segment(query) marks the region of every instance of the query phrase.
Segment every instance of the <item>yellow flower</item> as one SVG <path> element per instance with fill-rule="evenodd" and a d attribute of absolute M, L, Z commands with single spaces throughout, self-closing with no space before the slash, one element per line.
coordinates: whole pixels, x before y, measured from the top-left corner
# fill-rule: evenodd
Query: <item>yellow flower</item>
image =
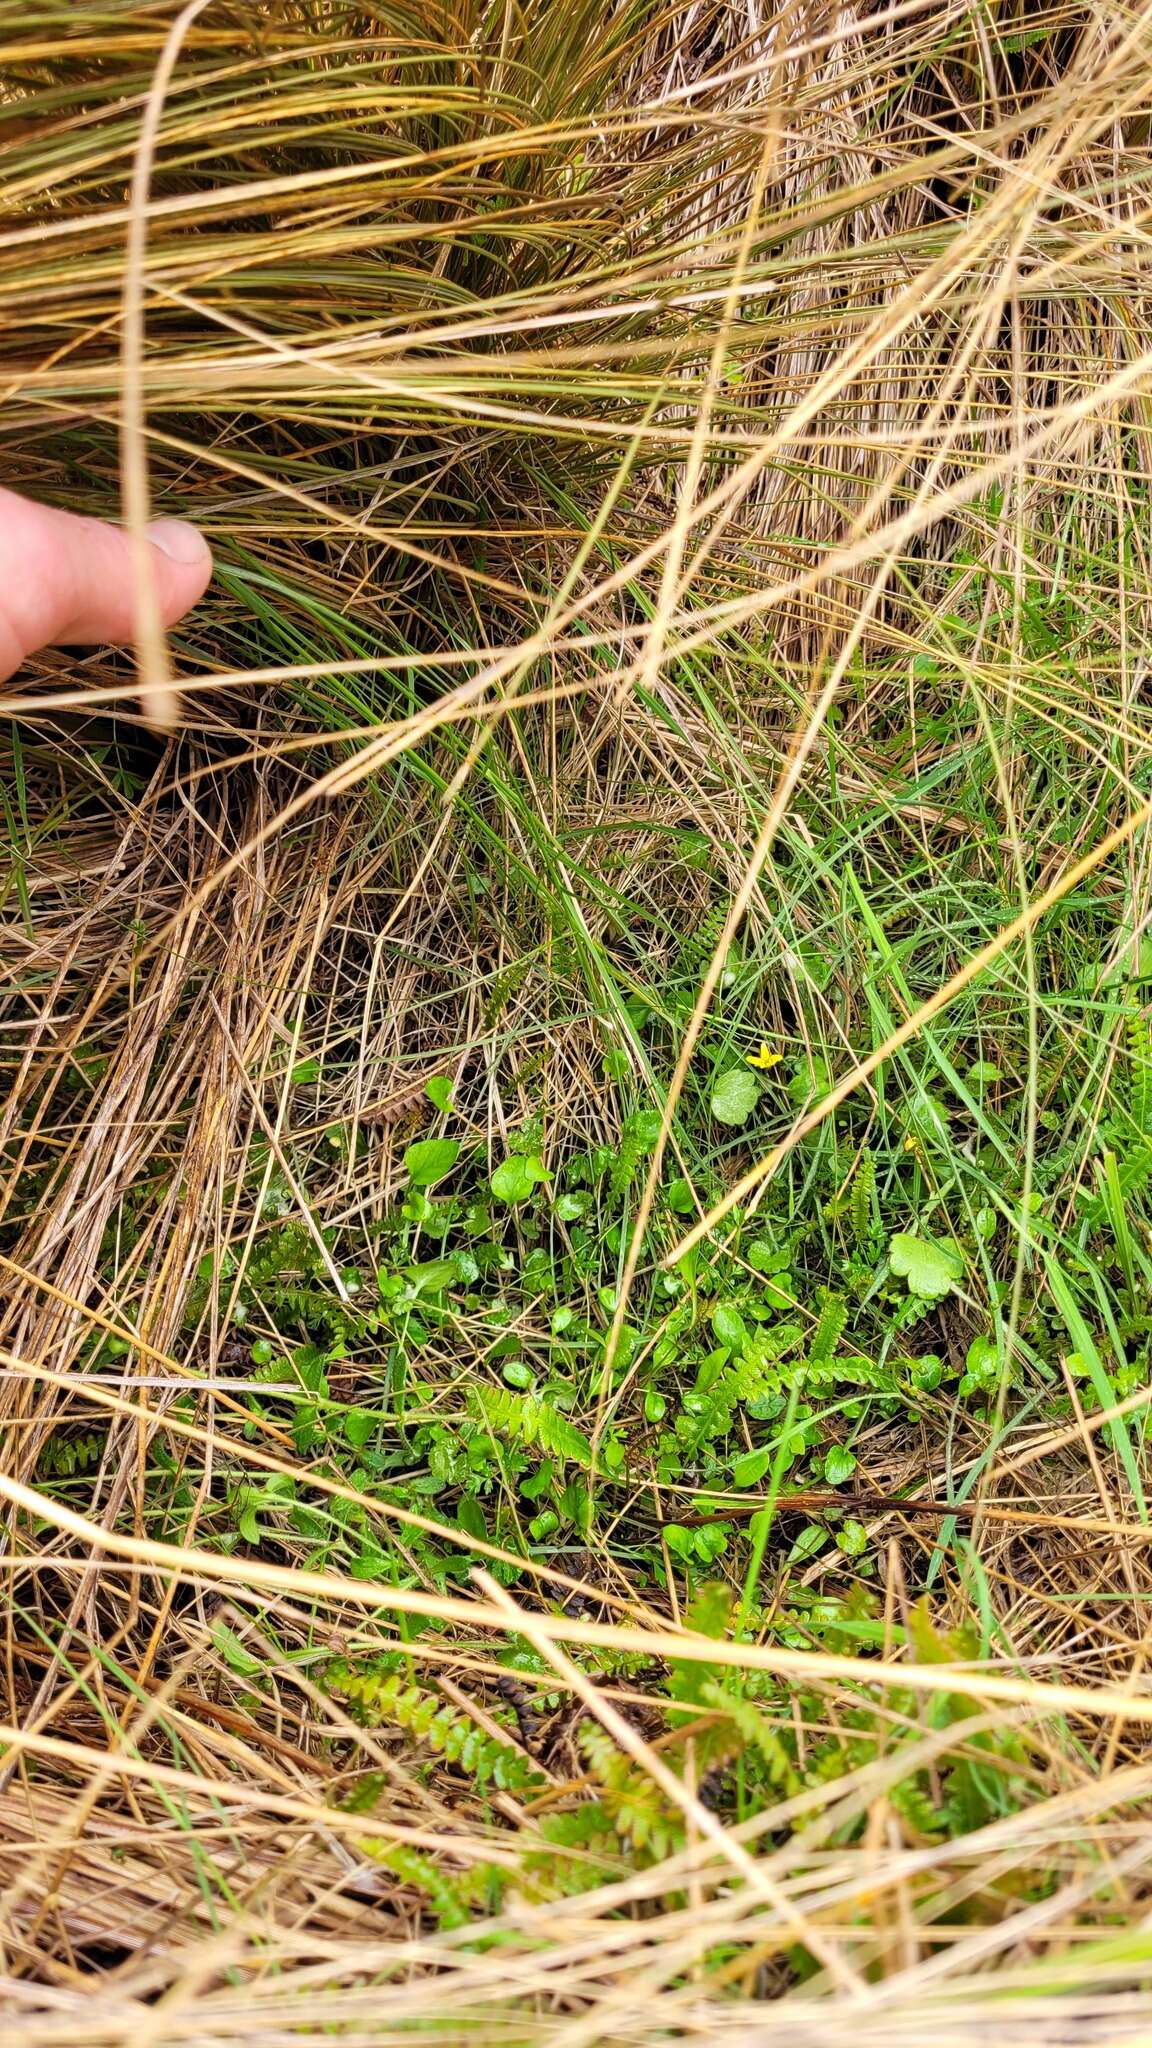
<path fill-rule="evenodd" d="M 748 1064 L 764 1072 L 779 1063 L 784 1055 L 770 1049 L 766 1041 L 762 1040 L 758 1052 L 746 1056 Z"/>

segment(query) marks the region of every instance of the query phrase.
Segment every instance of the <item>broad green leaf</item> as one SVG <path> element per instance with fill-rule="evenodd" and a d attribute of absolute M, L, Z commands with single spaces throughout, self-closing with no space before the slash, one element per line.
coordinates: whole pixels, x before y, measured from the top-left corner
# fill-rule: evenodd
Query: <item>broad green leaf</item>
<path fill-rule="evenodd" d="M 935 1391 L 942 1383 L 945 1371 L 943 1360 L 936 1354 L 927 1354 L 921 1356 L 912 1362 L 909 1375 L 911 1383 L 917 1390 L 925 1392 Z"/>
<path fill-rule="evenodd" d="M 343 1431 L 346 1439 L 354 1448 L 361 1448 L 368 1442 L 377 1427 L 378 1417 L 366 1410 L 359 1408 L 352 1408 L 343 1416 Z"/>
<path fill-rule="evenodd" d="M 985 1060 L 975 1060 L 967 1069 L 966 1078 L 976 1089 L 993 1085 L 1001 1079 L 1001 1070 L 995 1065 Z"/>
<path fill-rule="evenodd" d="M 852 1451 L 842 1446 L 832 1446 L 825 1455 L 824 1464 L 824 1477 L 828 1484 L 835 1486 L 841 1485 L 851 1477 L 857 1468 L 857 1457 Z"/>
<path fill-rule="evenodd" d="M 747 1453 L 736 1461 L 733 1466 L 733 1484 L 741 1489 L 750 1488 L 758 1484 L 768 1471 L 774 1454 L 774 1447 L 770 1445 L 761 1449 Z"/>
<path fill-rule="evenodd" d="M 789 1265 L 792 1251 L 788 1245 L 779 1246 L 766 1239 L 759 1238 L 752 1241 L 745 1251 L 746 1262 L 756 1271 L 765 1275 L 785 1271 Z"/>
<path fill-rule="evenodd" d="M 425 1084 L 425 1092 L 428 1098 L 438 1110 L 447 1113 L 453 1109 L 452 1086 L 449 1076 L 436 1075 L 429 1078 Z"/>
<path fill-rule="evenodd" d="M 516 1204 L 529 1198 L 538 1184 L 551 1177 L 537 1155 L 511 1154 L 497 1167 L 491 1177 L 491 1191 L 497 1199 L 508 1204 Z"/>
<path fill-rule="evenodd" d="M 938 1097 L 925 1092 L 921 1099 L 910 1107 L 907 1121 L 912 1132 L 923 1141 L 946 1145 L 949 1139 L 948 1107 Z"/>
<path fill-rule="evenodd" d="M 719 1076 L 713 1088 L 711 1099 L 712 1114 L 718 1121 L 731 1126 L 742 1126 L 755 1111 L 760 1095 L 760 1084 L 755 1074 L 746 1067 L 730 1068 Z"/>
<path fill-rule="evenodd" d="M 658 1111 L 640 1110 L 628 1116 L 623 1127 L 623 1137 L 639 1151 L 652 1152 L 659 1140 L 662 1127 L 662 1117 Z"/>
<path fill-rule="evenodd" d="M 413 1185 L 419 1187 L 430 1186 L 449 1173 L 459 1157 L 461 1147 L 459 1141 L 448 1139 L 419 1140 L 408 1147 L 404 1156 L 404 1167 Z"/>
<path fill-rule="evenodd" d="M 250 1653 L 237 1635 L 222 1622 L 217 1622 L 212 1629 L 212 1639 L 215 1646 L 232 1670 L 245 1677 L 252 1677 L 264 1671 L 265 1666 L 261 1660 Z"/>
<path fill-rule="evenodd" d="M 456 1258 L 430 1260 L 405 1268 L 405 1274 L 415 1294 L 442 1292 L 445 1288 L 457 1283 L 458 1278 Z"/>
<path fill-rule="evenodd" d="M 898 1233 L 890 1240 L 889 1259 L 892 1272 L 906 1279 L 909 1292 L 926 1299 L 938 1299 L 955 1290 L 964 1275 L 963 1262 L 958 1252 L 952 1245 L 940 1240 L 923 1238 L 907 1233 Z"/>
<path fill-rule="evenodd" d="M 457 1511 L 457 1523 L 469 1535 L 479 1540 L 486 1540 L 488 1535 L 486 1519 L 481 1505 L 474 1496 L 466 1494 L 461 1498 Z"/>
<path fill-rule="evenodd" d="M 801 1530 L 788 1554 L 787 1562 L 794 1563 L 799 1562 L 816 1554 L 828 1541 L 829 1531 L 817 1524 L 808 1524 Z"/>
<path fill-rule="evenodd" d="M 827 1093 L 831 1085 L 831 1074 L 827 1063 L 820 1054 L 812 1054 L 797 1070 L 788 1084 L 788 1094 L 795 1103 L 802 1105 Z"/>
<path fill-rule="evenodd" d="M 714 1308 L 712 1318 L 713 1329 L 718 1342 L 737 1353 L 745 1343 L 747 1332 L 743 1319 L 732 1303 L 720 1302 Z"/>
<path fill-rule="evenodd" d="M 969 1345 L 965 1363 L 966 1369 L 959 1386 L 960 1395 L 991 1391 L 998 1385 L 1001 1375 L 1000 1353 L 996 1344 L 985 1336 L 979 1336 Z"/>

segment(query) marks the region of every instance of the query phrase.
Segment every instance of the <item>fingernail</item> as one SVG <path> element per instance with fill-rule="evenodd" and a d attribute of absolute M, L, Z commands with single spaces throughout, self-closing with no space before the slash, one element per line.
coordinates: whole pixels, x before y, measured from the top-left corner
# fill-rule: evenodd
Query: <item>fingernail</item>
<path fill-rule="evenodd" d="M 148 540 L 172 561 L 183 566 L 200 565 L 208 554 L 208 544 L 196 527 L 185 521 L 171 518 L 153 521 L 146 529 Z"/>

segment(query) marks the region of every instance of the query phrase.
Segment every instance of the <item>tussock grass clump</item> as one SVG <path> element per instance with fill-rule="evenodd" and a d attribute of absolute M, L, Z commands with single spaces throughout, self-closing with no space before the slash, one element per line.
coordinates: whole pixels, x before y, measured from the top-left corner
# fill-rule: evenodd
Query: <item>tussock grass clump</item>
<path fill-rule="evenodd" d="M 214 545 L 216 584 L 167 651 L 42 653 L 6 690 L 0 1248 L 6 1532 L 0 2043 L 278 2040 L 715 2041 L 1142 2040 L 1148 2031 L 1147 1391 L 1152 1370 L 1152 1054 L 1147 1007 L 1150 25 L 1139 11 L 908 0 L 846 12 L 634 0 L 417 7 L 296 0 L 172 7 L 0 6 L 4 482 L 86 512 L 193 517 Z"/>

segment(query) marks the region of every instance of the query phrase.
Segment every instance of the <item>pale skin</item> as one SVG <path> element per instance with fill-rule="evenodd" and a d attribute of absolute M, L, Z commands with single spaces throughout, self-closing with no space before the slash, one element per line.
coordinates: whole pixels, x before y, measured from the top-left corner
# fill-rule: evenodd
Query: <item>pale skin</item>
<path fill-rule="evenodd" d="M 134 636 L 137 586 L 128 536 L 108 522 L 51 508 L 0 487 L 0 683 L 13 674 L 29 655 L 46 646 L 129 644 Z M 150 562 L 162 626 L 172 627 L 203 594 L 212 573 L 211 550 L 195 528 L 181 520 L 155 520 L 148 529 Z"/>

